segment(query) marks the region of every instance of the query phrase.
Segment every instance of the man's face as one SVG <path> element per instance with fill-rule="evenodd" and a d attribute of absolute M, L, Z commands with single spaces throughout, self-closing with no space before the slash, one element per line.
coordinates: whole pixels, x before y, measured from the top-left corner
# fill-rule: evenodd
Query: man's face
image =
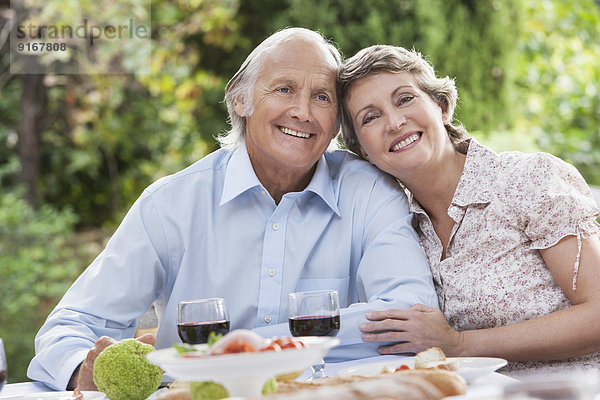
<path fill-rule="evenodd" d="M 260 179 L 262 171 L 277 171 L 283 174 L 292 174 L 305 175 L 311 170 L 336 134 L 337 101 L 335 88 L 336 70 L 335 60 L 324 47 L 302 38 L 292 38 L 269 52 L 263 62 L 254 86 L 252 102 L 254 107 L 253 115 L 246 115 L 245 104 L 234 103 L 238 114 L 246 117 L 246 140 L 248 152 L 254 168 Z"/>

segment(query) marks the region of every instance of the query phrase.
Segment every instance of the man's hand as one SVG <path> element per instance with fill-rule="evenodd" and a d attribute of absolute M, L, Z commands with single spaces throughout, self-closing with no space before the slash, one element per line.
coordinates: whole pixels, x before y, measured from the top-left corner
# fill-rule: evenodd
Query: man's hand
<path fill-rule="evenodd" d="M 93 381 L 93 368 L 94 362 L 97 357 L 104 349 L 112 344 L 118 342 L 114 339 L 103 335 L 95 344 L 93 348 L 88 353 L 85 360 L 80 365 L 79 369 L 74 372 L 69 383 L 69 387 L 76 387 L 82 391 L 97 391 L 97 388 Z M 156 338 L 154 334 L 149 333 L 139 337 L 136 339 L 142 342 L 154 346 L 156 342 Z"/>

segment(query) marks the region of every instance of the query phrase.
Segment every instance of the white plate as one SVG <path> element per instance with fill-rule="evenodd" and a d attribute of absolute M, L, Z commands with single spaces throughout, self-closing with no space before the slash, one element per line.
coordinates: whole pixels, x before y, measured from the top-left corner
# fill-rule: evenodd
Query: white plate
<path fill-rule="evenodd" d="M 259 396 L 266 381 L 276 375 L 299 371 L 319 362 L 320 358 L 324 357 L 328 351 L 339 343 L 339 339 L 332 337 L 303 337 L 299 338 L 305 345 L 303 349 L 286 349 L 279 352 L 259 352 L 231 354 L 193 358 L 182 358 L 173 347 L 150 352 L 146 357 L 150 362 L 159 366 L 169 375 L 177 379 L 192 381 L 202 381 L 211 380 L 223 384 L 229 392 L 230 396 Z"/>
<path fill-rule="evenodd" d="M 0 395 L 0 400 L 73 400 L 73 391 L 65 391 L 59 392 L 55 391 L 53 392 L 46 392 L 34 393 L 18 395 L 10 395 L 4 396 Z M 87 400 L 108 400 L 103 393 L 95 391 L 83 391 L 84 399 Z"/>
<path fill-rule="evenodd" d="M 495 371 L 507 364 L 506 360 L 499 358 L 477 357 L 448 357 L 449 360 L 457 360 L 459 364 L 460 368 L 456 373 L 461 376 L 469 383 L 480 377 Z M 336 372 L 340 376 L 350 376 L 354 375 L 363 376 L 369 376 L 376 375 L 382 372 L 385 367 L 395 370 L 399 366 L 404 364 L 414 369 L 414 357 L 408 358 L 402 358 L 396 361 L 389 361 L 376 363 L 364 364 L 346 368 Z"/>

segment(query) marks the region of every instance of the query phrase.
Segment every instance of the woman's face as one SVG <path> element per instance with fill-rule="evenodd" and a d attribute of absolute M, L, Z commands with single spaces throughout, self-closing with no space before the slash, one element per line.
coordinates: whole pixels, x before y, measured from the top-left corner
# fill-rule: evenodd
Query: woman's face
<path fill-rule="evenodd" d="M 410 73 L 398 73 L 382 72 L 369 75 L 354 82 L 350 89 L 346 100 L 354 128 L 361 146 L 362 153 L 372 164 L 402 180 L 407 175 L 419 168 L 441 159 L 445 152 L 452 148 L 444 124 L 449 122 L 442 106 L 434 101 L 429 95 L 420 89 Z"/>

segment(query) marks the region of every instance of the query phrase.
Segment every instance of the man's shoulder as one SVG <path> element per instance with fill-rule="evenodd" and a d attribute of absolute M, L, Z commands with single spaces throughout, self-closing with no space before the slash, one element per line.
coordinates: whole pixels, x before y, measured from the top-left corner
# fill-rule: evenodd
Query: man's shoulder
<path fill-rule="evenodd" d="M 346 150 L 337 150 L 325 153 L 325 157 L 327 161 L 331 175 L 333 180 L 353 176 L 374 180 L 391 177 L 355 154 Z"/>
<path fill-rule="evenodd" d="M 337 151 L 325 153 L 331 175 L 334 188 L 340 198 L 355 197 L 362 197 L 368 201 L 386 201 L 392 198 L 396 198 L 403 203 L 406 203 L 406 194 L 394 177 L 380 170 L 355 154 L 344 150 L 337 150 Z"/>
<path fill-rule="evenodd" d="M 160 178 L 146 188 L 146 192 L 153 193 L 173 186 L 188 185 L 196 181 L 213 181 L 220 178 L 218 176 L 224 175 L 226 167 L 232 153 L 227 150 L 219 149 L 209 154 L 187 167 L 170 175 Z"/>

